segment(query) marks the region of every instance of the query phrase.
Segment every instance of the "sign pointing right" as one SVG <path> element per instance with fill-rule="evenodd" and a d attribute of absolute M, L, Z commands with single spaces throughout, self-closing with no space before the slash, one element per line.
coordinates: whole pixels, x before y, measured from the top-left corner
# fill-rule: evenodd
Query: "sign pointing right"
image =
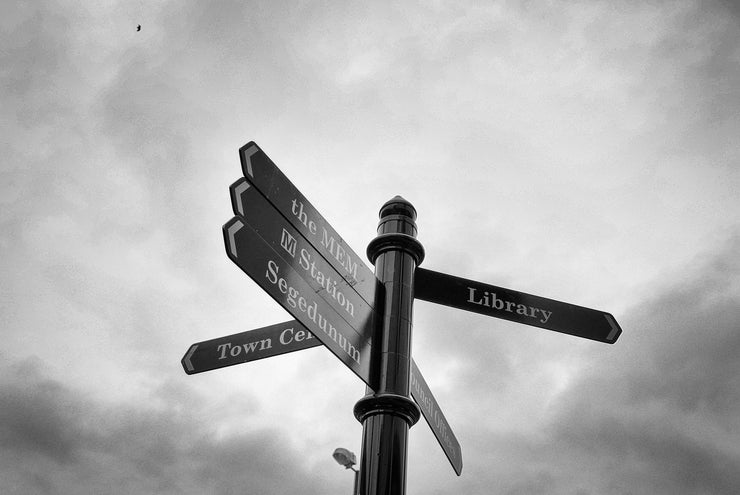
<path fill-rule="evenodd" d="M 457 277 L 417 267 L 415 274 L 415 298 L 546 329 L 610 344 L 615 343 L 622 331 L 612 315 L 601 311 L 524 293 L 517 291 Z"/>

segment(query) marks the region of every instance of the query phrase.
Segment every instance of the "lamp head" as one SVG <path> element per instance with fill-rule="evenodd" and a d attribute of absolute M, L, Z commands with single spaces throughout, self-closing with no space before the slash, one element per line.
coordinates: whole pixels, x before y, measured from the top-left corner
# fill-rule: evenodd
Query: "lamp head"
<path fill-rule="evenodd" d="M 332 455 L 335 460 L 341 465 L 348 469 L 349 469 L 356 464 L 356 458 L 355 454 L 346 449 L 342 448 L 337 448 Z"/>

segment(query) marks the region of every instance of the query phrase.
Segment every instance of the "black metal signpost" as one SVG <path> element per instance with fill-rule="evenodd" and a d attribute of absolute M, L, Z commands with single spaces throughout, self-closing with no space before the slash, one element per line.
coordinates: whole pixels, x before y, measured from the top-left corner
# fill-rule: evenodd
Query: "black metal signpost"
<path fill-rule="evenodd" d="M 416 212 L 411 204 L 397 196 L 385 204 L 381 210 L 377 237 L 371 241 L 367 249 L 368 258 L 375 264 L 375 273 L 385 290 L 380 306 L 385 308 L 374 338 L 377 349 L 374 357 L 379 364 L 379 384 L 356 404 L 354 410 L 355 416 L 363 425 L 362 452 L 360 466 L 360 494 L 405 494 L 408 429 L 420 418 L 420 408 L 409 398 L 410 386 L 413 289 L 413 278 L 416 267 L 424 259 L 424 249 L 416 238 L 417 230 L 415 222 Z"/>
<path fill-rule="evenodd" d="M 405 494 L 408 430 L 423 415 L 458 476 L 462 470 L 461 448 L 430 389 L 412 358 L 412 312 L 415 298 L 611 344 L 617 340 L 622 330 L 611 314 L 420 268 L 425 251 L 417 239 L 416 211 L 410 203 L 398 195 L 381 207 L 377 236 L 370 243 L 366 252 L 376 271 L 371 271 L 313 206 L 253 141 L 239 149 L 244 176 L 230 187 L 234 217 L 222 227 L 227 256 L 295 318 L 288 322 L 192 344 L 181 361 L 186 373 L 193 374 L 309 348 L 323 344 L 366 384 L 366 394 L 354 407 L 354 416 L 364 426 L 358 488 L 360 495 L 401 495 Z"/>

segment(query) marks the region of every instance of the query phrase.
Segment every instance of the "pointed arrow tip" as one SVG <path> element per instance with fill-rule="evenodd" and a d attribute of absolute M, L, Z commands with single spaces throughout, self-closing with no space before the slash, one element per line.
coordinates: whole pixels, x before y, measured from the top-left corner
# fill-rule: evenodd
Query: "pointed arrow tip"
<path fill-rule="evenodd" d="M 249 189 L 250 185 L 246 180 L 247 179 L 242 178 L 236 182 L 231 186 L 232 197 L 232 201 L 235 213 L 240 215 L 244 215 L 244 208 L 242 198 L 243 193 L 248 189 Z"/>
<path fill-rule="evenodd" d="M 191 374 L 193 373 L 195 369 L 191 362 L 191 358 L 198 346 L 198 344 L 193 344 L 183 358 L 182 363 L 186 373 Z"/>
<path fill-rule="evenodd" d="M 237 258 L 237 251 L 236 246 L 235 235 L 244 225 L 242 221 L 237 219 L 230 226 L 226 227 L 227 233 L 226 239 L 228 244 L 227 247 L 230 254 L 233 258 Z"/>
<path fill-rule="evenodd" d="M 612 343 L 616 342 L 617 338 L 618 338 L 622 331 L 618 324 L 612 315 L 605 313 L 604 315 L 606 319 L 609 324 L 611 329 L 609 333 L 606 338 L 607 343 Z"/>
<path fill-rule="evenodd" d="M 259 147 L 254 143 L 250 143 L 243 152 L 243 172 L 249 177 L 254 178 L 251 157 L 259 151 Z"/>

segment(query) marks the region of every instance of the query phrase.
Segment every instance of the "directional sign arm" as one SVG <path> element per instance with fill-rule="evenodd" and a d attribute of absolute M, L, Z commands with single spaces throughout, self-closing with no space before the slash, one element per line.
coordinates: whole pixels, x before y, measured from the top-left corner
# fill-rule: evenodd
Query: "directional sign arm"
<path fill-rule="evenodd" d="M 243 217 L 237 216 L 225 224 L 223 229 L 226 251 L 231 260 L 248 275 L 278 303 L 300 322 L 334 354 L 372 389 L 377 386 L 377 378 L 371 375 L 371 347 L 372 319 L 368 318 L 358 329 L 353 328 L 325 299 L 325 294 L 320 294 L 305 281 L 300 273 L 251 228 Z"/>
<path fill-rule="evenodd" d="M 463 465 L 462 456 L 460 445 L 449 425 L 430 389 L 423 377 L 414 360 L 412 359 L 411 367 L 410 386 L 411 394 L 414 400 L 420 408 L 421 412 L 439 443 L 453 468 L 459 477 L 461 474 Z"/>
<path fill-rule="evenodd" d="M 196 343 L 190 346 L 181 362 L 186 374 L 194 374 L 226 367 L 322 345 L 321 341 L 317 339 L 297 320 L 292 320 L 253 330 Z"/>
<path fill-rule="evenodd" d="M 363 258 L 353 251 L 337 232 L 256 143 L 250 141 L 239 150 L 244 177 L 297 229 L 301 232 L 322 255 L 331 263 L 348 283 L 356 288 L 357 292 L 369 303 L 373 303 L 378 282 L 372 270 L 363 262 Z M 236 193 L 232 185 L 232 196 Z M 239 207 L 235 202 L 235 213 Z M 240 189 L 237 194 L 244 190 Z"/>
<path fill-rule="evenodd" d="M 610 344 L 615 343 L 622 331 L 619 325 L 611 314 L 605 312 L 550 299 L 429 270 L 417 268 L 415 274 L 415 298 L 482 314 Z"/>
<path fill-rule="evenodd" d="M 241 218 L 285 261 L 295 268 L 309 285 L 342 315 L 349 324 L 362 333 L 362 328 L 374 313 L 374 299 L 367 295 L 363 296 L 356 291 L 357 287 L 350 284 L 342 276 L 334 264 L 327 260 L 320 251 L 253 186 L 245 178 L 241 178 L 230 187 L 234 212 Z"/>

